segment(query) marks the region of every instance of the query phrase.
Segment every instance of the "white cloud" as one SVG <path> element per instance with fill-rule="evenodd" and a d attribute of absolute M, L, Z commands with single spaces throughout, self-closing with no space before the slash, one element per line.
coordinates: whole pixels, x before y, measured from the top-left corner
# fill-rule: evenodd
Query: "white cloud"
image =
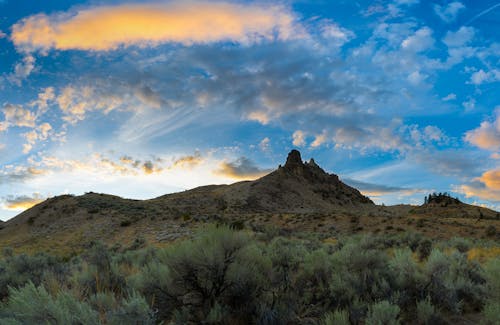
<path fill-rule="evenodd" d="M 451 101 L 456 99 L 457 97 L 455 93 L 451 93 L 441 99 L 444 101 Z"/>
<path fill-rule="evenodd" d="M 455 21 L 459 13 L 465 9 L 466 8 L 464 4 L 460 2 L 456 1 L 455 1 L 443 6 L 436 4 L 434 6 L 434 11 L 444 22 L 449 23 Z"/>
<path fill-rule="evenodd" d="M 265 137 L 261 142 L 260 140 L 259 147 L 262 151 L 266 152 L 270 150 L 270 139 L 267 137 Z"/>
<path fill-rule="evenodd" d="M 432 47 L 434 43 L 434 39 L 432 36 L 432 30 L 428 27 L 423 27 L 419 29 L 412 35 L 403 40 L 400 46 L 405 50 L 413 52 L 421 52 L 426 50 Z"/>
<path fill-rule="evenodd" d="M 443 39 L 443 43 L 444 43 L 449 47 L 458 47 L 466 45 L 471 42 L 474 38 L 475 34 L 475 30 L 473 27 L 463 26 L 456 32 L 448 31 Z"/>
<path fill-rule="evenodd" d="M 4 125 L 0 128 L 5 128 L 9 126 L 26 127 L 32 128 L 35 127 L 36 116 L 29 110 L 25 109 L 21 106 L 7 103 L 3 107 L 3 111 L 5 118 Z"/>
<path fill-rule="evenodd" d="M 500 81 L 500 70 L 494 69 L 491 70 L 486 72 L 482 69 L 480 69 L 472 74 L 469 82 L 475 85 L 480 85 L 484 83 L 495 82 Z"/>
<path fill-rule="evenodd" d="M 70 124 L 74 124 L 85 119 L 87 112 L 96 111 L 101 111 L 106 114 L 116 109 L 123 104 L 124 98 L 113 94 L 108 94 L 99 92 L 99 89 L 88 86 L 79 87 L 67 86 L 61 92 L 57 98 L 55 99 L 64 115 L 62 119 Z"/>
<path fill-rule="evenodd" d="M 476 105 L 476 100 L 474 98 L 470 98 L 466 101 L 462 102 L 462 105 L 466 111 L 470 111 L 474 109 Z"/>
<path fill-rule="evenodd" d="M 305 146 L 306 142 L 305 137 L 306 137 L 306 133 L 300 130 L 298 130 L 294 132 L 292 136 L 293 140 L 293 145 L 299 147 Z"/>
<path fill-rule="evenodd" d="M 7 76 L 7 80 L 19 86 L 21 86 L 23 80 L 25 80 L 31 73 L 34 70 L 35 66 L 35 58 L 31 55 L 26 55 L 21 62 L 17 63 L 14 68 L 14 72 Z"/>
<path fill-rule="evenodd" d="M 427 75 L 423 74 L 418 71 L 414 71 L 407 78 L 410 83 L 414 85 L 418 85 L 419 84 L 427 78 Z"/>

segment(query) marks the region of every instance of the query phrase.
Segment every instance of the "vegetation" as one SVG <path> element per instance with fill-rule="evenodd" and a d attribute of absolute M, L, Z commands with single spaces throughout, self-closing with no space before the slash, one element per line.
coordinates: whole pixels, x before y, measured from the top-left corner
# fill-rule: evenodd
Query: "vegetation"
<path fill-rule="evenodd" d="M 499 250 L 494 242 L 480 242 L 459 238 L 438 242 L 414 233 L 379 236 L 372 235 L 354 236 L 324 241 L 308 233 L 287 237 L 274 229 L 264 229 L 262 233 L 247 232 L 238 225 L 225 226 L 210 226 L 191 240 L 182 241 L 164 248 L 146 247 L 143 241 L 129 248 L 108 247 L 96 242 L 82 254 L 69 258 L 53 257 L 45 254 L 29 255 L 16 255 L 9 249 L 4 249 L 0 261 L 0 324 L 305 324 L 394 324 L 405 323 L 434 324 L 472 315 L 483 324 L 498 324 L 500 312 L 500 258 L 498 254 L 482 255 L 480 263 L 471 252 L 475 250 Z"/>
<path fill-rule="evenodd" d="M 435 193 L 435 192 L 430 194 L 424 198 L 424 204 L 434 204 L 446 206 L 449 204 L 458 204 L 462 202 L 457 198 L 454 198 L 449 194 L 447 192 L 441 193 Z"/>

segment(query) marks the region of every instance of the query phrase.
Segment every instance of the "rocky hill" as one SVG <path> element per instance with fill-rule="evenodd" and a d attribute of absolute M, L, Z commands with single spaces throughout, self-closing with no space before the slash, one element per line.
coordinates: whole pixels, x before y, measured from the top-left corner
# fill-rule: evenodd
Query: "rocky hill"
<path fill-rule="evenodd" d="M 0 225 L 0 247 L 8 246 L 23 250 L 51 250 L 68 254 L 95 240 L 101 240 L 128 245 L 138 240 L 161 243 L 192 235 L 193 231 L 209 222 L 225 223 L 260 231 L 271 226 L 287 231 L 312 231 L 331 236 L 363 231 L 372 232 L 399 232 L 408 230 L 427 231 L 429 236 L 448 237 L 462 235 L 481 237 L 485 232 L 486 227 L 498 223 L 498 212 L 461 203 L 443 204 L 427 203 L 419 207 L 407 205 L 389 207 L 376 205 L 356 189 L 343 183 L 337 175 L 327 173 L 312 160 L 303 163 L 299 151 L 291 150 L 285 164 L 269 174 L 257 180 L 240 182 L 229 185 L 215 185 L 205 186 L 148 200 L 132 200 L 106 194 L 90 193 L 80 196 L 65 195 L 52 198 L 41 203 Z"/>

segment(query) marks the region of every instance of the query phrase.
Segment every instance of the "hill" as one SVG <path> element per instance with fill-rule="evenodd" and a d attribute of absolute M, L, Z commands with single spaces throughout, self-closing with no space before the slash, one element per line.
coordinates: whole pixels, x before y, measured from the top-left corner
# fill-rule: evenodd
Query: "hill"
<path fill-rule="evenodd" d="M 285 164 L 269 174 L 254 181 L 245 181 L 227 185 L 209 185 L 148 200 L 132 200 L 110 195 L 89 192 L 81 196 L 64 195 L 49 199 L 22 213 L 0 226 L 0 246 L 9 246 L 19 250 L 51 250 L 67 254 L 75 251 L 95 240 L 132 245 L 136 240 L 160 244 L 191 235 L 194 230 L 212 222 L 228 224 L 237 227 L 247 227 L 258 232 L 271 226 L 286 232 L 307 231 L 322 233 L 326 238 L 358 232 L 389 233 L 411 230 L 423 232 L 432 237 L 446 238 L 459 235 L 479 238 L 485 235 L 487 227 L 496 227 L 499 214 L 495 211 L 458 202 L 451 204 L 436 204 L 428 202 L 419 207 L 407 205 L 389 206 L 378 206 L 356 189 L 343 183 L 337 175 L 325 172 L 313 159 L 304 163 L 298 151 L 291 150 Z"/>

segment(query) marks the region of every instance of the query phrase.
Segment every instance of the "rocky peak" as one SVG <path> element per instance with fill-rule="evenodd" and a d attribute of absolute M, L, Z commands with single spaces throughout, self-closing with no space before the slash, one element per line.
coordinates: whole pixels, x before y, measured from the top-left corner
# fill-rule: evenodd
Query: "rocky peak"
<path fill-rule="evenodd" d="M 289 169 L 293 169 L 295 168 L 303 165 L 302 158 L 301 160 L 301 155 L 299 151 L 294 149 L 293 151 L 292 149 L 288 155 L 286 163 L 284 167 Z"/>

